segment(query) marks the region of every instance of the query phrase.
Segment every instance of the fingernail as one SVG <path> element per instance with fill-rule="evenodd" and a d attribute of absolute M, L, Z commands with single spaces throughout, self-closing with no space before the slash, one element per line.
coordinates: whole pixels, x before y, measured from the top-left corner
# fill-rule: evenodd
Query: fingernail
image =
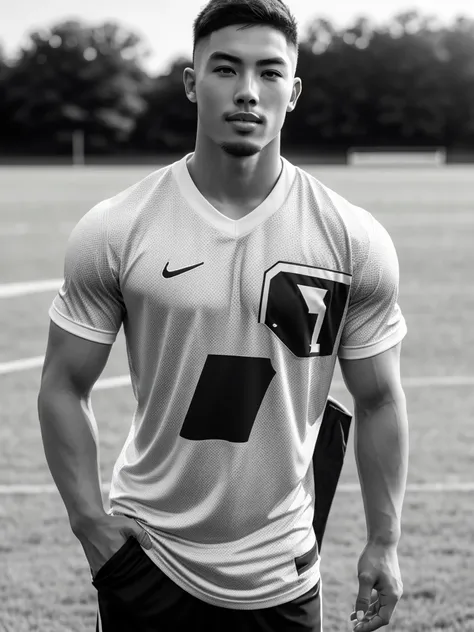
<path fill-rule="evenodd" d="M 364 618 L 364 612 L 359 610 L 358 612 L 357 610 L 357 617 L 358 621 L 362 621 Z"/>

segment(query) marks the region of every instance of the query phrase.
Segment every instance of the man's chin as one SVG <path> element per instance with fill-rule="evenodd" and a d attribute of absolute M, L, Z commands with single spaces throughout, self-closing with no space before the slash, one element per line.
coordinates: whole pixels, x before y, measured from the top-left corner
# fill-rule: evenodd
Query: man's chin
<path fill-rule="evenodd" d="M 237 141 L 230 141 L 224 142 L 220 145 L 224 152 L 232 156 L 237 157 L 249 157 L 258 153 L 263 149 L 260 145 L 256 143 L 251 141 L 246 141 L 241 140 Z"/>

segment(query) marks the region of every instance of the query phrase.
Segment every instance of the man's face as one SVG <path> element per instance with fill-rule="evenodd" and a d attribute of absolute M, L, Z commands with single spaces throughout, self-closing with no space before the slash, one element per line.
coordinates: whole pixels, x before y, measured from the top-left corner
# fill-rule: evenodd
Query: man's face
<path fill-rule="evenodd" d="M 286 113 L 294 109 L 301 90 L 301 80 L 294 77 L 297 56 L 295 48 L 288 44 L 282 32 L 268 26 L 254 26 L 243 29 L 236 25 L 220 29 L 198 43 L 195 53 L 195 70 L 186 69 L 184 77 L 188 98 L 198 105 L 198 134 L 203 134 L 234 156 L 249 156 L 258 153 L 279 134 L 284 122 Z M 242 112 L 255 114 L 260 118 L 256 121 L 228 120 Z"/>

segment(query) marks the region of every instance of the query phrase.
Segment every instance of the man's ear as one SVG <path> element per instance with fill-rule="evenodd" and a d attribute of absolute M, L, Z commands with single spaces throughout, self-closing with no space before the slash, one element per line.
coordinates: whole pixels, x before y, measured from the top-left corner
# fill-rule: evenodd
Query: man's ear
<path fill-rule="evenodd" d="M 183 80 L 185 88 L 186 95 L 189 100 L 193 103 L 197 103 L 196 92 L 196 74 L 194 69 L 188 67 L 183 70 Z"/>
<path fill-rule="evenodd" d="M 287 107 L 287 112 L 292 112 L 295 108 L 300 95 L 302 91 L 302 80 L 296 76 L 294 79 L 294 83 L 290 101 Z"/>

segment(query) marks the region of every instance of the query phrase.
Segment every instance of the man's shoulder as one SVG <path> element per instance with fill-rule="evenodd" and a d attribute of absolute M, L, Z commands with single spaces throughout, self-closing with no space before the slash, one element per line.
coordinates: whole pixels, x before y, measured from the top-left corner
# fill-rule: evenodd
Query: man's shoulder
<path fill-rule="evenodd" d="M 150 173 L 126 188 L 120 191 L 105 201 L 110 210 L 129 210 L 134 213 L 144 204 L 150 201 L 150 195 L 166 195 L 172 173 L 173 163 L 154 170 Z"/>
<path fill-rule="evenodd" d="M 168 199 L 173 196 L 172 171 L 173 163 L 154 170 L 144 177 L 110 197 L 100 201 L 91 208 L 81 219 L 78 224 L 87 229 L 91 234 L 102 233 L 111 246 L 115 244 L 119 250 L 120 245 L 132 239 L 142 230 L 146 229 L 146 225 L 157 217 L 160 208 L 166 205 Z"/>
<path fill-rule="evenodd" d="M 349 233 L 357 235 L 361 232 L 364 233 L 371 230 L 374 219 L 372 215 L 369 211 L 348 199 L 328 186 L 314 175 L 299 167 L 296 167 L 306 187 L 305 198 L 310 190 L 311 196 L 317 204 L 318 213 L 322 214 L 325 220 L 329 221 L 336 219 L 343 223 Z"/>

